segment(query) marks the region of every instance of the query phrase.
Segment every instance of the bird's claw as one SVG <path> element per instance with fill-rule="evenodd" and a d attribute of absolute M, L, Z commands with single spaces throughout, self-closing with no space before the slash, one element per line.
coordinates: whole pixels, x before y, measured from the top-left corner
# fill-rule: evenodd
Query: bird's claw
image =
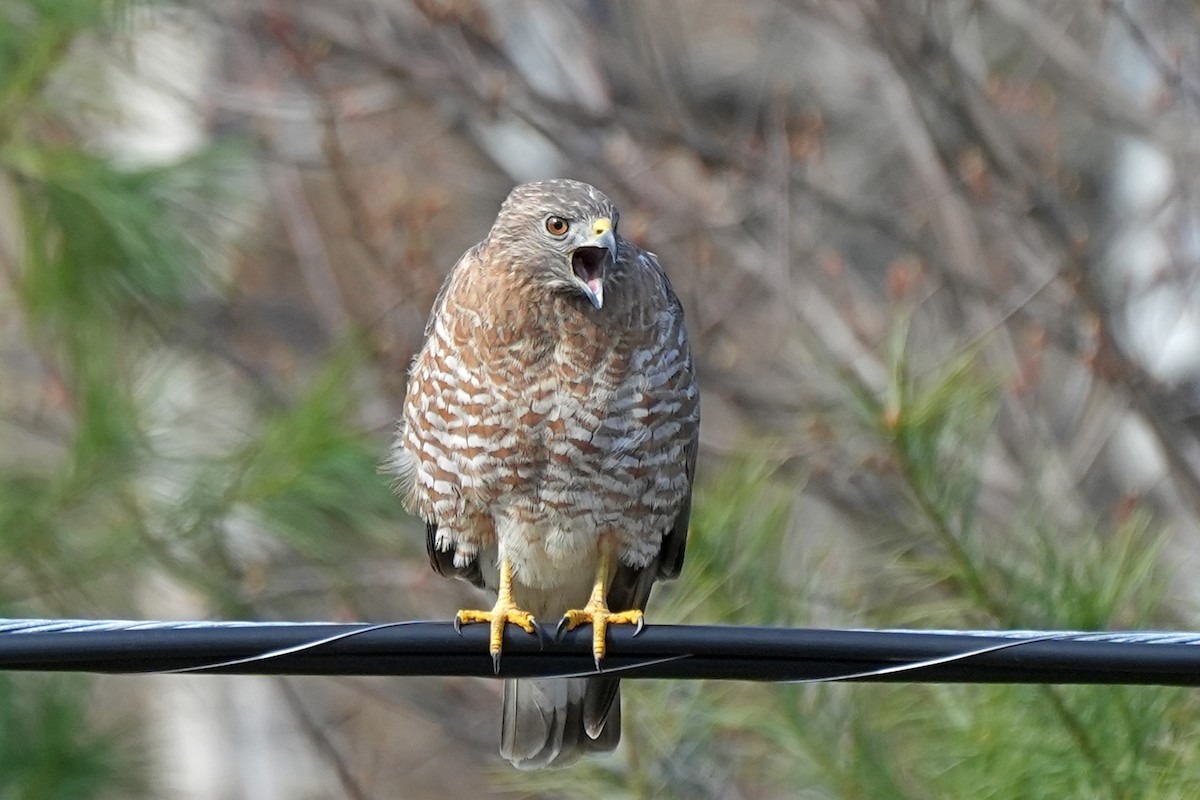
<path fill-rule="evenodd" d="M 593 629 L 593 656 L 597 671 L 602 671 L 601 663 L 606 653 L 606 637 L 607 627 L 612 624 L 636 624 L 635 636 L 642 632 L 645 626 L 643 611 L 636 609 L 612 613 L 602 601 L 598 602 L 592 600 L 582 609 L 568 610 L 557 626 L 556 637 L 583 624 L 591 622 Z"/>
<path fill-rule="evenodd" d="M 540 635 L 540 628 L 531 613 L 519 608 L 510 600 L 500 599 L 494 608 L 488 611 L 478 610 L 459 610 L 454 618 L 454 629 L 461 637 L 463 624 L 468 623 L 484 622 L 490 624 L 489 651 L 492 657 L 494 673 L 499 674 L 504 626 L 509 623 L 514 624 L 531 634 Z"/>

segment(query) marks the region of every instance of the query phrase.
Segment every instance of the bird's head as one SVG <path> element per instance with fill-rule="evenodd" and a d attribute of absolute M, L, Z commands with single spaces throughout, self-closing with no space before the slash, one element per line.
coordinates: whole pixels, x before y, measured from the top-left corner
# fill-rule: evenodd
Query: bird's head
<path fill-rule="evenodd" d="M 507 261 L 521 269 L 530 271 L 535 280 L 553 291 L 573 293 L 585 297 L 597 310 L 603 307 L 605 283 L 610 277 L 617 258 L 619 239 L 617 234 L 618 212 L 610 199 L 590 185 L 572 180 L 560 179 L 520 185 L 513 189 L 504 203 L 489 236 L 491 246 L 500 248 Z"/>

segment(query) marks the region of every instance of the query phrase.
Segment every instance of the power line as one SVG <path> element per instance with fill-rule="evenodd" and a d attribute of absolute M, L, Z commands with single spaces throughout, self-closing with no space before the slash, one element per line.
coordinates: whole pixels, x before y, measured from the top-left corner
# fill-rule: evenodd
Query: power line
<path fill-rule="evenodd" d="M 638 636 L 622 625 L 611 628 L 604 672 L 627 678 L 718 679 L 772 681 L 860 681 L 1200 685 L 1200 633 L 1142 632 L 855 630 L 709 626 L 650 625 Z M 494 676 L 487 649 L 487 625 L 468 625 L 457 635 L 450 622 L 340 623 L 310 622 L 170 622 L 24 619 L 0 621 L 0 670 L 124 673 L 212 672 L 225 674 Z M 560 638 L 532 636 L 510 627 L 506 633 L 500 675 L 506 677 L 593 675 L 590 627 L 573 631 Z"/>

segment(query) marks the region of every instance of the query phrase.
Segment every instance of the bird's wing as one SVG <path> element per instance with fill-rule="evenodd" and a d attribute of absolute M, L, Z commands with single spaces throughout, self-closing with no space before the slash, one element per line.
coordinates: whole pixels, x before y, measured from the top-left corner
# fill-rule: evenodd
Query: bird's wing
<path fill-rule="evenodd" d="M 444 311 L 447 295 L 456 276 L 465 269 L 467 269 L 469 264 L 478 259 L 480 245 L 478 244 L 466 250 L 448 273 L 443 281 L 435 298 L 423 332 L 423 343 L 427 341 L 433 330 L 438 318 Z"/>
<path fill-rule="evenodd" d="M 485 581 L 477 558 L 472 559 L 462 566 L 455 566 L 455 550 L 440 550 L 436 544 L 438 525 L 436 521 L 426 520 L 426 548 L 432 569 L 439 574 L 448 577 L 459 577 L 469 582 L 479 588 L 485 588 Z"/>
<path fill-rule="evenodd" d="M 685 557 L 692 499 L 692 494 L 698 447 L 698 431 L 685 450 L 687 484 L 687 489 L 670 531 L 665 534 L 657 565 L 657 578 L 673 579 L 679 576 Z"/>
<path fill-rule="evenodd" d="M 656 559 L 644 567 L 635 568 L 620 562 L 606 596 L 611 610 L 645 609 L 652 586 L 656 579 L 674 579 L 680 574 L 685 556 L 691 508 L 692 491 L 699 437 L 695 435 L 684 451 L 688 487 L 674 518 L 671 528 L 664 532 L 661 548 Z"/>
<path fill-rule="evenodd" d="M 477 558 L 461 566 L 456 566 L 454 549 L 444 550 L 437 547 L 438 520 L 426 517 L 426 548 L 431 566 L 438 574 L 448 577 L 460 577 L 480 588 L 484 588 L 484 579 Z M 479 244 L 466 251 L 445 278 L 434 300 L 431 312 L 424 329 L 423 347 L 432 334 L 438 318 L 444 313 L 448 295 L 456 275 L 478 257 Z"/>

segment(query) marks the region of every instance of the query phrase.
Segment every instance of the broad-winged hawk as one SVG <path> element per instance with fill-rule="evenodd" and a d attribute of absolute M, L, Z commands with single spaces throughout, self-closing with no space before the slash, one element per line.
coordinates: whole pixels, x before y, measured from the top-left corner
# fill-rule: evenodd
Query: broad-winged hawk
<path fill-rule="evenodd" d="M 640 623 L 653 581 L 678 575 L 684 557 L 698 438 L 699 400 L 681 306 L 655 256 L 620 237 L 615 205 L 595 187 L 569 179 L 519 185 L 509 195 L 487 237 L 460 258 L 441 289 L 412 369 L 391 463 L 405 504 L 427 523 L 427 550 L 434 569 L 497 591 L 497 603 L 490 611 L 460 611 L 456 622 L 491 622 L 491 651 L 498 664 L 504 624 L 513 623 L 533 632 L 535 620 L 594 625 L 594 655 L 600 671 L 607 623 Z M 620 738 L 618 681 L 603 677 L 509 680 L 505 684 L 501 752 L 517 766 L 527 768 L 566 763 L 582 752 L 612 750 Z"/>

